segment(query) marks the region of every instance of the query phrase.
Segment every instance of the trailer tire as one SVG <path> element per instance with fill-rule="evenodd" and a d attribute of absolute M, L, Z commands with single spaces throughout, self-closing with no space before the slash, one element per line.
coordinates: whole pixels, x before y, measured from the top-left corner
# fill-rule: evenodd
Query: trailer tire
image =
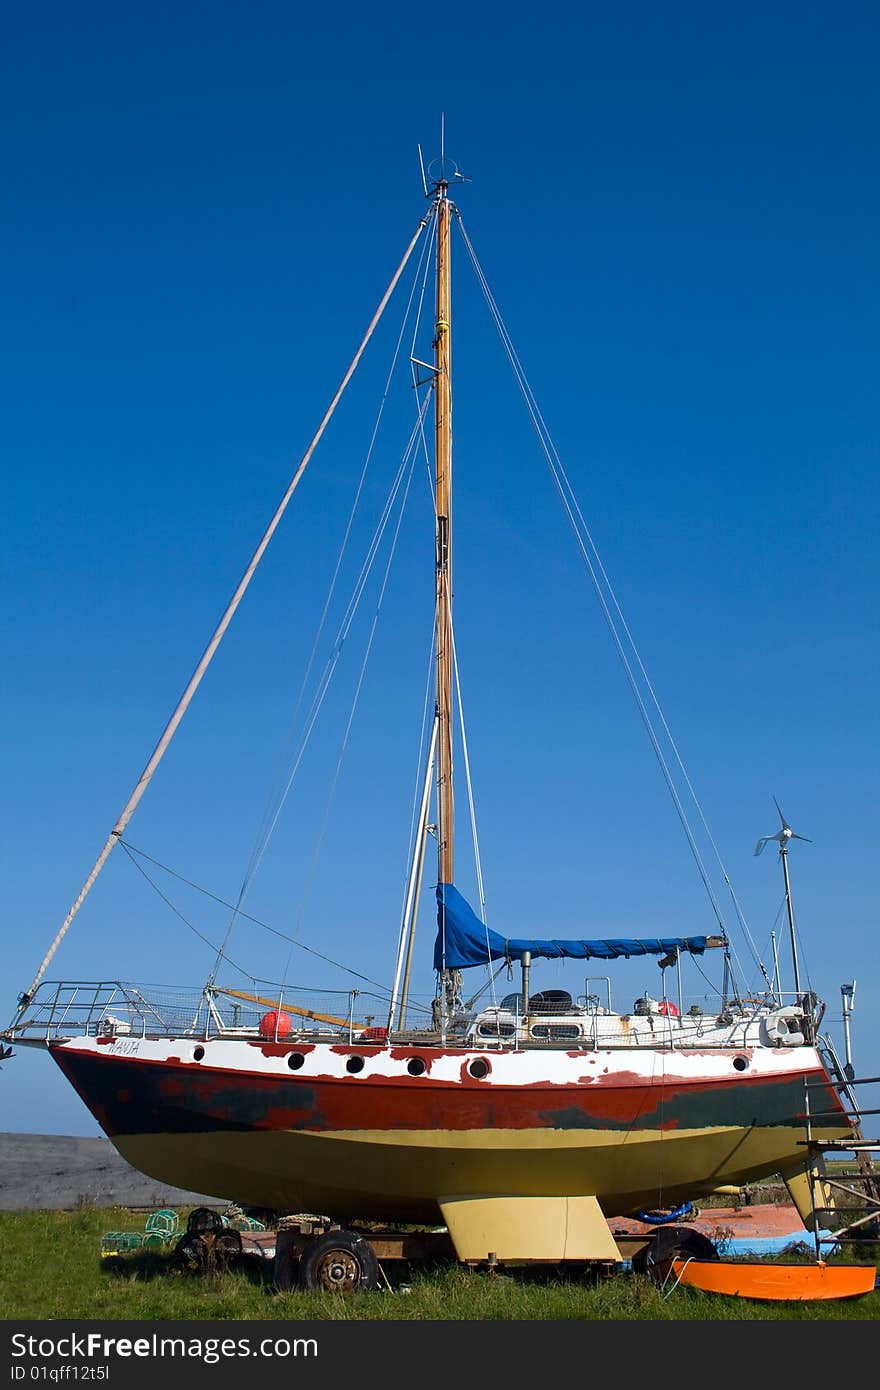
<path fill-rule="evenodd" d="M 280 1292 L 287 1292 L 297 1287 L 297 1278 L 301 1240 L 293 1230 L 283 1229 L 277 1232 L 275 1249 L 272 1266 L 273 1283 Z"/>
<path fill-rule="evenodd" d="M 672 1225 L 658 1229 L 645 1247 L 632 1257 L 632 1268 L 634 1273 L 648 1275 L 655 1283 L 663 1280 L 659 1267 L 674 1258 L 688 1257 L 702 1261 L 719 1260 L 717 1248 L 711 1240 L 696 1229 L 679 1225 Z"/>
<path fill-rule="evenodd" d="M 370 1290 L 377 1286 L 379 1275 L 378 1262 L 372 1247 L 367 1240 L 351 1231 L 341 1229 L 327 1232 L 310 1240 L 301 1254 L 298 1273 L 298 1285 L 301 1290 L 347 1293 Z"/>

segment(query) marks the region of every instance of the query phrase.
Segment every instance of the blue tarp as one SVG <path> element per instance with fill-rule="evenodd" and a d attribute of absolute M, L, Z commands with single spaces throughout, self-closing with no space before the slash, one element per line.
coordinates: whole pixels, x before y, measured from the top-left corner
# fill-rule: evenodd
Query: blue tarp
<path fill-rule="evenodd" d="M 664 955 L 676 950 L 701 955 L 707 948 L 708 937 L 584 940 L 560 940 L 508 939 L 489 929 L 477 916 L 466 900 L 452 884 L 441 884 L 437 886 L 438 930 L 434 954 L 434 970 L 463 968 L 502 959 L 520 959 L 527 950 L 532 957 L 602 959 L 650 955 Z"/>

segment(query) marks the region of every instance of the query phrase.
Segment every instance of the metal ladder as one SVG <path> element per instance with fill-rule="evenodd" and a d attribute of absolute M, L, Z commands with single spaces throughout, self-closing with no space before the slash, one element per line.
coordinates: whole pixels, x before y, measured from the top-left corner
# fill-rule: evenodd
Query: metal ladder
<path fill-rule="evenodd" d="M 814 1111 L 810 1104 L 811 1091 L 828 1086 L 825 1081 L 805 1081 L 805 1132 L 806 1168 L 809 1186 L 816 1259 L 821 1259 L 821 1245 L 871 1244 L 880 1248 L 880 1175 L 871 1155 L 880 1152 L 880 1139 L 866 1139 L 862 1127 L 863 1117 L 880 1115 L 880 1108 L 866 1108 L 858 1103 L 854 1087 L 880 1084 L 880 1077 L 854 1078 L 846 1074 L 830 1038 L 823 1036 L 819 1043 L 819 1049 L 833 1083 L 839 1091 L 851 1129 L 851 1138 L 835 1140 L 814 1138 L 814 1122 L 835 1117 L 840 1112 Z M 830 1177 L 824 1167 L 825 1156 L 832 1153 L 853 1154 L 858 1172 Z M 853 1214 L 854 1218 L 832 1235 L 820 1237 L 821 1218 L 832 1215 Z M 838 1193 L 849 1199 L 848 1204 L 838 1200 Z"/>

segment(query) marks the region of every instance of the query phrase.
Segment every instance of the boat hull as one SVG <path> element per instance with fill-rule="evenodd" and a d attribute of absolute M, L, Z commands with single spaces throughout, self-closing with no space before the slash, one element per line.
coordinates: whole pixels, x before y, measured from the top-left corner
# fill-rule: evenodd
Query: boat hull
<path fill-rule="evenodd" d="M 769 1262 L 725 1262 L 675 1259 L 657 1267 L 656 1280 L 684 1284 L 708 1293 L 747 1298 L 762 1301 L 813 1301 L 858 1297 L 873 1291 L 876 1283 L 876 1269 L 872 1266 L 811 1264 L 776 1264 Z"/>
<path fill-rule="evenodd" d="M 607 1216 L 678 1203 L 727 1184 L 803 1167 L 804 1081 L 827 1079 L 813 1048 L 740 1051 L 741 1072 L 726 1054 L 630 1051 L 506 1053 L 432 1049 L 369 1048 L 330 1044 L 289 1046 L 222 1041 L 194 1046 L 192 1039 L 113 1041 L 77 1039 L 51 1046 L 52 1054 L 124 1158 L 157 1180 L 257 1207 L 318 1212 L 337 1219 L 438 1220 L 440 1198 L 503 1194 L 514 1196 L 596 1196 Z M 830 1081 L 813 1104 L 833 1116 L 840 1105 Z M 843 1110 L 822 1131 L 828 1138 L 850 1133 Z M 488 1061 L 489 1073 L 475 1078 L 470 1067 Z M 416 1057 L 426 1071 L 414 1077 L 408 1069 Z M 294 1076 L 290 1056 L 301 1058 Z"/>

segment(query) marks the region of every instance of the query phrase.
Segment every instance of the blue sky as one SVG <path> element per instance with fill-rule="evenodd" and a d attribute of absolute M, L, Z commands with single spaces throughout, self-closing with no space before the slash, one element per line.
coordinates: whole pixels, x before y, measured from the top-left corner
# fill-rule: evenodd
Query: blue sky
<path fill-rule="evenodd" d="M 444 37 L 432 12 L 404 4 L 327 10 L 271 3 L 30 6 L 6 17 L 3 58 L 2 454 L 3 1000 L 10 1016 L 124 802 L 335 387 L 423 209 L 416 148 L 435 154 L 444 110 L 449 152 L 472 178 L 458 204 L 613 580 L 763 958 L 782 898 L 779 866 L 754 841 L 776 828 L 772 794 L 810 843 L 791 855 L 802 962 L 839 1040 L 840 983 L 858 979 L 853 1035 L 858 1070 L 878 1074 L 876 968 L 878 377 L 878 16 L 873 5 L 643 5 L 447 6 Z M 460 243 L 454 249 L 456 622 L 491 925 L 507 934 L 664 934 L 712 929 L 707 901 Z M 398 295 L 128 836 L 133 843 L 226 899 L 237 894 L 276 769 L 404 310 Z M 323 835 L 324 811 L 378 588 L 378 572 L 249 901 L 251 911 L 377 981 L 390 978 L 407 845 L 430 632 L 433 536 L 424 470 L 418 468 L 350 742 Z M 200 984 L 211 958 L 117 850 L 52 966 L 49 977 Z M 2 1071 L 5 1129 L 94 1134 L 94 1122 L 45 1058 L 21 1054 Z M 406 371 L 391 392 L 336 601 L 344 603 L 414 418 Z M 242 928 L 231 952 L 258 975 L 277 979 L 287 952 L 260 931 Z M 184 913 L 214 940 L 226 926 L 223 912 L 157 876 Z M 290 978 L 321 989 L 347 989 L 349 977 L 297 952 Z M 613 973 L 619 1006 L 657 983 L 656 966 L 630 962 Z M 420 921 L 419 993 L 430 992 L 430 902 Z M 474 893 L 464 800 L 459 809 L 460 885 Z M 572 983 L 559 965 L 544 966 L 541 984 Z"/>

